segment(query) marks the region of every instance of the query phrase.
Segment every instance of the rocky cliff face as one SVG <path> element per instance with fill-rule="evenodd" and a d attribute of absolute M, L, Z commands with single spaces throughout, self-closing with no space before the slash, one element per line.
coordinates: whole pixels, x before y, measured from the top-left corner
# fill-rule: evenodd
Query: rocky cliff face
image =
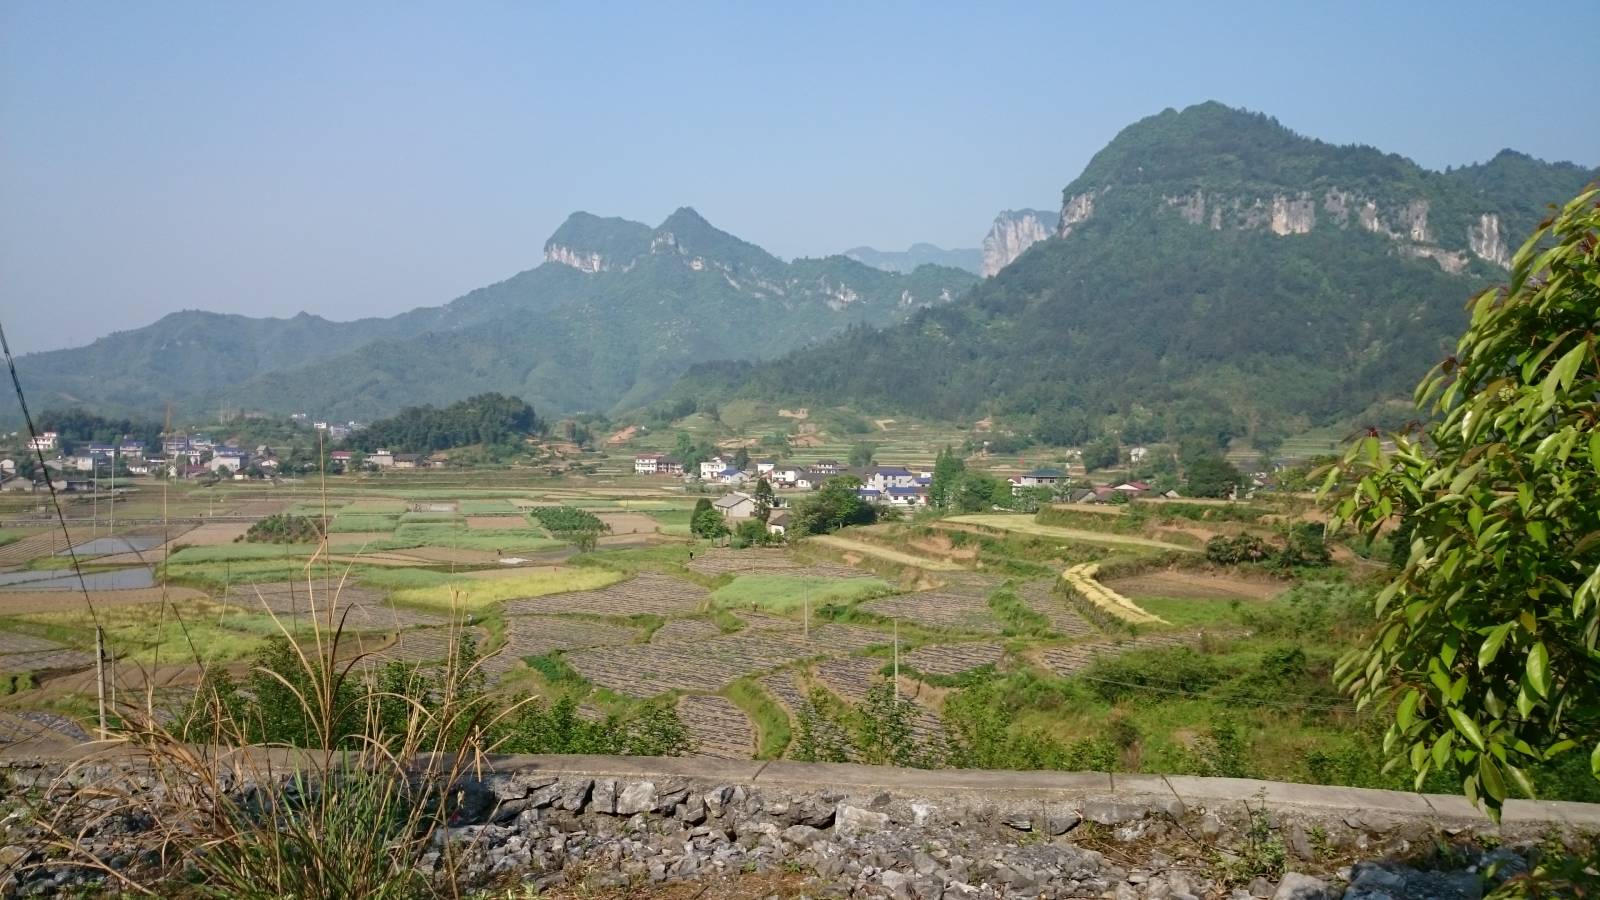
<path fill-rule="evenodd" d="M 1453 250 L 1440 245 L 1438 232 L 1429 222 L 1431 204 L 1425 197 L 1385 203 L 1352 191 L 1331 187 L 1318 198 L 1309 192 L 1263 196 L 1236 196 L 1196 189 L 1189 193 L 1161 196 L 1166 209 L 1191 224 L 1217 230 L 1268 230 L 1279 236 L 1307 234 L 1320 224 L 1331 227 L 1355 227 L 1390 238 L 1402 255 L 1434 260 L 1444 271 L 1455 273 L 1464 270 L 1473 256 L 1502 267 L 1509 267 L 1510 255 L 1497 214 L 1483 213 L 1467 230 L 1464 243 L 1469 250 Z M 1076 226 L 1094 216 L 1096 196 L 1108 192 L 1110 187 L 1066 196 L 1057 235 L 1068 238 Z"/>
<path fill-rule="evenodd" d="M 1035 243 L 1052 235 L 1056 230 L 1058 217 L 1053 212 L 1025 209 L 1004 211 L 998 215 L 983 242 L 981 274 L 986 277 L 994 275 L 1018 257 Z"/>
<path fill-rule="evenodd" d="M 609 267 L 602 254 L 596 251 L 580 251 L 570 247 L 551 244 L 544 249 L 544 261 L 564 265 L 589 273 L 598 272 Z"/>

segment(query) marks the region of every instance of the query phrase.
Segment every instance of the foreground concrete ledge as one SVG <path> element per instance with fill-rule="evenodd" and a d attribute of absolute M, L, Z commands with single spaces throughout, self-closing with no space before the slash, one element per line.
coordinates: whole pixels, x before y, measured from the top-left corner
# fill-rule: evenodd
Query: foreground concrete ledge
<path fill-rule="evenodd" d="M 1489 817 L 1461 796 L 1281 782 L 1236 778 L 1091 772 L 919 769 L 850 764 L 670 757 L 579 755 L 495 755 L 483 758 L 489 773 L 527 772 L 559 777 L 599 777 L 641 780 L 679 780 L 791 791 L 833 791 L 856 798 L 886 793 L 958 799 L 968 802 L 989 798 L 1010 802 L 1067 803 L 1112 800 L 1164 803 L 1187 812 L 1219 809 L 1241 804 L 1355 819 L 1395 819 L 1490 828 Z M 1537 800 L 1511 800 L 1504 806 L 1504 826 L 1554 826 L 1590 830 L 1600 829 L 1600 804 Z M 109 742 L 87 744 L 58 754 L 0 755 L 0 769 L 62 769 L 92 763 L 138 765 L 142 754 L 134 748 Z M 316 767 L 321 754 L 304 751 L 252 748 L 240 752 L 198 747 L 196 758 L 236 765 L 243 769 L 286 771 L 306 766 Z"/>

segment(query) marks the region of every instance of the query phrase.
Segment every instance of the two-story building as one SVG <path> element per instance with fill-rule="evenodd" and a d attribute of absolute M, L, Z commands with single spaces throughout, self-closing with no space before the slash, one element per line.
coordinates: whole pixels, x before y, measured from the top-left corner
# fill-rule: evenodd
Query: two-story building
<path fill-rule="evenodd" d="M 881 492 L 886 491 L 892 487 L 915 488 L 918 475 L 903 467 L 885 466 L 873 466 L 864 471 L 862 477 L 863 485 Z"/>
<path fill-rule="evenodd" d="M 59 434 L 54 431 L 45 431 L 28 441 L 28 449 L 35 452 L 52 451 L 56 450 L 59 445 Z"/>
<path fill-rule="evenodd" d="M 716 480 L 723 471 L 731 466 L 731 460 L 718 455 L 702 461 L 699 465 L 699 477 L 703 480 Z"/>

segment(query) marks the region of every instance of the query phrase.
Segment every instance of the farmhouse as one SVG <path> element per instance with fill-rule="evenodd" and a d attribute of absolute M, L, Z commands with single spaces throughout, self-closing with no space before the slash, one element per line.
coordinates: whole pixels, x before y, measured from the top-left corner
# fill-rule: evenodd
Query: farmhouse
<path fill-rule="evenodd" d="M 718 455 L 701 462 L 699 466 L 699 475 L 702 480 L 712 480 L 718 478 L 724 470 L 731 466 L 731 460 Z"/>
<path fill-rule="evenodd" d="M 368 462 L 372 465 L 381 469 L 394 467 L 395 462 L 395 455 L 390 451 L 383 448 L 377 448 L 368 458 Z"/>
<path fill-rule="evenodd" d="M 1131 498 L 1145 495 L 1151 492 L 1151 487 L 1149 483 L 1143 481 L 1131 480 L 1112 485 L 1110 489 L 1124 494 Z"/>
<path fill-rule="evenodd" d="M 712 505 L 725 520 L 734 521 L 751 518 L 755 515 L 756 509 L 754 498 L 749 495 L 739 492 L 734 492 L 722 496 L 715 500 Z"/>
<path fill-rule="evenodd" d="M 862 476 L 863 485 L 882 492 L 892 487 L 915 488 L 917 481 L 917 475 L 902 467 L 874 466 L 865 470 Z"/>
<path fill-rule="evenodd" d="M 785 535 L 789 526 L 790 520 L 790 515 L 786 512 L 775 512 L 769 518 L 767 524 L 767 530 L 769 534 L 778 535 Z"/>
<path fill-rule="evenodd" d="M 722 484 L 734 486 L 740 486 L 751 480 L 750 474 L 736 468 L 728 467 L 721 471 L 717 476 L 717 480 Z"/>
<path fill-rule="evenodd" d="M 216 451 L 208 467 L 215 471 L 226 470 L 233 473 L 241 472 L 249 463 L 249 453 L 241 449 L 224 447 Z"/>
<path fill-rule="evenodd" d="M 329 455 L 330 462 L 333 467 L 341 471 L 349 471 L 353 457 L 352 451 L 344 450 L 338 451 L 332 451 Z"/>
<path fill-rule="evenodd" d="M 920 486 L 889 486 L 883 494 L 891 505 L 909 507 L 920 507 L 928 505 L 928 494 L 925 488 Z"/>
<path fill-rule="evenodd" d="M 825 476 L 830 476 L 837 475 L 843 470 L 838 461 L 830 459 L 817 460 L 811 467 L 812 471 Z"/>
<path fill-rule="evenodd" d="M 54 431 L 46 431 L 33 438 L 28 442 L 28 449 L 35 452 L 44 451 L 52 451 L 57 449 L 59 437 L 58 433 Z"/>
<path fill-rule="evenodd" d="M 393 454 L 393 468 L 398 469 L 416 469 L 422 464 L 422 458 L 419 454 L 409 453 Z"/>
<path fill-rule="evenodd" d="M 661 461 L 665 458 L 663 454 L 655 453 L 637 454 L 634 459 L 634 470 L 636 474 L 654 475 L 659 473 Z"/>
<path fill-rule="evenodd" d="M 777 465 L 776 460 L 766 459 L 755 461 L 756 470 L 757 476 L 766 476 L 772 473 Z"/>
<path fill-rule="evenodd" d="M 1067 478 L 1066 474 L 1058 469 L 1041 467 L 1018 476 L 1015 483 L 1020 487 L 1053 486 L 1061 482 Z"/>

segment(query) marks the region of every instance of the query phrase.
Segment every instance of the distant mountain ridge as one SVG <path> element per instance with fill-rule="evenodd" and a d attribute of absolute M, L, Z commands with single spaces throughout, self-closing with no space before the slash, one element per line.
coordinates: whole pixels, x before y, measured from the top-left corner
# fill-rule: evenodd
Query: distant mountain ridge
<path fill-rule="evenodd" d="M 152 325 L 107 336 L 85 347 L 26 355 L 17 364 L 35 407 L 71 405 L 106 411 L 160 412 L 169 402 L 181 410 L 305 411 L 324 418 L 369 418 L 421 403 L 446 404 L 469 395 L 491 391 L 522 396 L 543 413 L 607 408 L 650 400 L 693 363 L 709 359 L 756 359 L 777 355 L 853 324 L 897 322 L 920 308 L 951 301 L 977 280 L 962 270 L 927 266 L 905 275 L 881 271 L 840 256 L 787 262 L 720 230 L 686 206 L 656 226 L 576 212 L 546 241 L 543 264 L 436 307 L 423 307 L 389 318 L 336 322 L 305 314 L 287 319 L 264 319 L 199 312 L 174 313 Z"/>
<path fill-rule="evenodd" d="M 882 270 L 907 274 L 924 265 L 935 265 L 962 269 L 978 275 L 982 270 L 982 250 L 975 248 L 944 249 L 929 243 L 916 243 L 903 251 L 881 251 L 868 246 L 857 247 L 844 251 L 843 256 Z"/>
<path fill-rule="evenodd" d="M 1383 415 L 1383 401 L 1407 397 L 1420 374 L 1446 354 L 1464 324 L 1463 302 L 1474 291 L 1504 276 L 1504 265 L 1549 204 L 1565 201 L 1600 173 L 1567 163 L 1543 163 L 1509 150 L 1482 164 L 1437 173 L 1369 147 L 1341 147 L 1298 135 L 1264 115 L 1209 103 L 1144 119 L 1121 131 L 1064 190 L 1054 235 L 1034 243 L 958 303 L 920 312 L 902 325 L 847 334 L 760 365 L 702 366 L 674 391 L 704 396 L 751 396 L 783 403 L 851 404 L 864 409 L 963 420 L 998 414 L 1052 441 L 1072 443 L 1115 430 L 1126 442 L 1200 436 L 1218 442 L 1244 436 L 1265 447 L 1306 426 Z"/>

